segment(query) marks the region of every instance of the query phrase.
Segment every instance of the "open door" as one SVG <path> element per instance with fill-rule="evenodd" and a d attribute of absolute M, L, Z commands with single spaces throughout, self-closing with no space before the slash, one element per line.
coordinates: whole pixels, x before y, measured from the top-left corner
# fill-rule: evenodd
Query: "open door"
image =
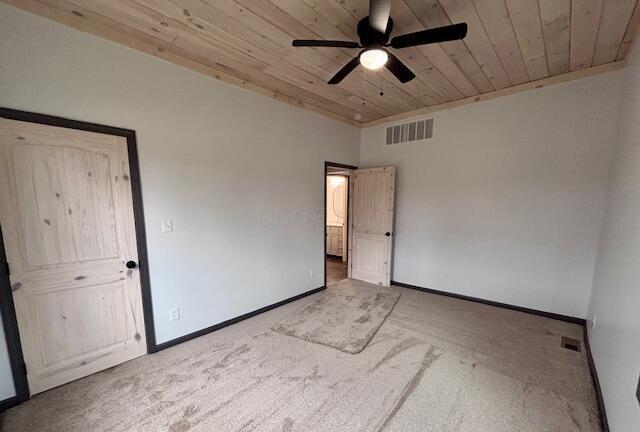
<path fill-rule="evenodd" d="M 351 242 L 350 257 L 350 278 L 389 287 L 391 278 L 393 225 L 395 181 L 395 167 L 378 167 L 380 168 L 361 169 L 353 171 L 353 192 Z"/>

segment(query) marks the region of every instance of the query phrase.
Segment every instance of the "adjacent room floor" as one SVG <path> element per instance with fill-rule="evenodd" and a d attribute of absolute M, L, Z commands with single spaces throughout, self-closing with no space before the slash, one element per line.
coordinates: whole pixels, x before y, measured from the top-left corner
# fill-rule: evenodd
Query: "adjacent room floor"
<path fill-rule="evenodd" d="M 402 296 L 366 348 L 358 354 L 351 354 L 269 330 L 273 326 L 325 293 L 319 293 L 178 346 L 130 362 L 39 395 L 2 415 L 2 425 L 6 431 L 313 431 L 492 431 L 527 432 L 600 431 L 598 412 L 586 354 L 561 348 L 561 335 L 583 340 L 582 327 L 528 314 L 401 288 L 391 287 Z M 328 288 L 335 290 L 356 286 L 367 290 L 367 285 L 347 280 Z"/>
<path fill-rule="evenodd" d="M 341 258 L 331 257 L 326 257 L 327 275 L 327 285 L 335 284 L 336 283 L 347 277 L 347 262 L 342 260 Z"/>

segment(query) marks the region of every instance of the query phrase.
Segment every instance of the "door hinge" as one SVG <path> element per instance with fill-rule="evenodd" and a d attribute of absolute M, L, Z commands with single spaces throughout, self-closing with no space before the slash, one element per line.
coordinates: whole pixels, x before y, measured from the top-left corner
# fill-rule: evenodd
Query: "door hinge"
<path fill-rule="evenodd" d="M 26 377 L 27 373 L 27 367 L 26 363 L 23 362 L 22 365 L 23 373 Z"/>

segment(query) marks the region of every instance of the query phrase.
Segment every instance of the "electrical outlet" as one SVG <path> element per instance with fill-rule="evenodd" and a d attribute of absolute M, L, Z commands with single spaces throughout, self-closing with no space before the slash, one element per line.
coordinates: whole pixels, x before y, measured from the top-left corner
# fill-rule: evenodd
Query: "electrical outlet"
<path fill-rule="evenodd" d="M 164 234 L 165 233 L 173 232 L 173 224 L 172 219 L 163 219 L 161 222 L 161 230 Z"/>
<path fill-rule="evenodd" d="M 180 319 L 180 311 L 178 307 L 174 307 L 169 309 L 169 320 L 171 321 L 175 321 Z"/>
<path fill-rule="evenodd" d="M 591 326 L 592 329 L 595 329 L 597 324 L 597 317 L 598 316 L 594 315 Z"/>
<path fill-rule="evenodd" d="M 314 270 L 312 267 L 310 270 L 309 277 L 312 279 L 314 275 Z"/>

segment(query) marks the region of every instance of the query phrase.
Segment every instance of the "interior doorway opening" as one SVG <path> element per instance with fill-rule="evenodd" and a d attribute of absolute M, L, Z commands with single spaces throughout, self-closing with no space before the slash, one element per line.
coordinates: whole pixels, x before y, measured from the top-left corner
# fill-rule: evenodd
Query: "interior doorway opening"
<path fill-rule="evenodd" d="M 325 271 L 325 285 L 332 285 L 348 277 L 349 251 L 349 200 L 350 180 L 354 167 L 327 163 L 325 170 Z"/>

